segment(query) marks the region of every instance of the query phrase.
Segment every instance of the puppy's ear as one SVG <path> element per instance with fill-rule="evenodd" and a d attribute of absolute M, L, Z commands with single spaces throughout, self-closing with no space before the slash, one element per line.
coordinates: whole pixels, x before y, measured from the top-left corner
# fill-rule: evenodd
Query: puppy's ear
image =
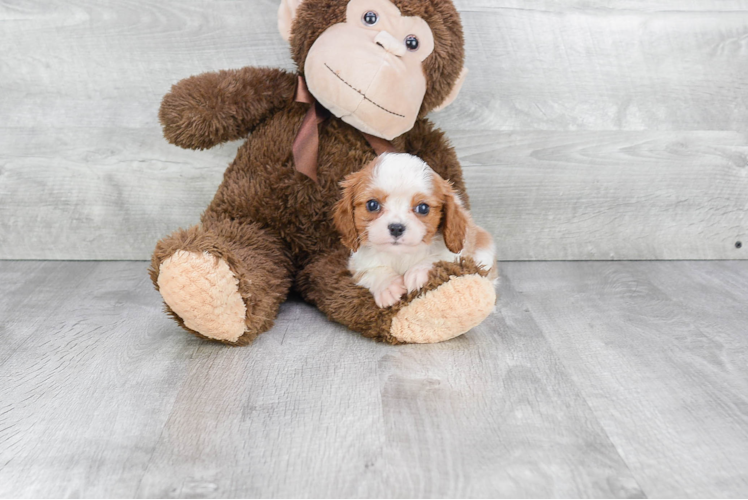
<path fill-rule="evenodd" d="M 342 191 L 341 199 L 336 203 L 333 213 L 333 221 L 336 228 L 341 235 L 341 241 L 346 247 L 355 252 L 360 246 L 360 241 L 355 222 L 355 212 L 354 214 L 356 192 L 363 178 L 362 174 L 362 170 L 346 177 L 340 184 Z"/>
<path fill-rule="evenodd" d="M 436 174 L 437 176 L 436 182 L 442 192 L 443 199 L 442 214 L 442 218 L 440 226 L 445 243 L 450 252 L 459 253 L 463 248 L 467 230 L 468 220 L 468 216 L 451 184 Z"/>

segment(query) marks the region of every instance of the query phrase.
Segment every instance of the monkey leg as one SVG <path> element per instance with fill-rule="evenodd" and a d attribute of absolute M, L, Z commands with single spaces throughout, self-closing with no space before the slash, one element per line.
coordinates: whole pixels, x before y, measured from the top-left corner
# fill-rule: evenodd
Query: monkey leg
<path fill-rule="evenodd" d="M 221 222 L 212 221 L 184 230 L 180 230 L 159 241 L 152 257 L 150 276 L 163 298 L 168 312 L 185 330 L 200 337 L 232 345 L 246 345 L 272 326 L 281 302 L 286 298 L 291 282 L 291 264 L 281 241 L 254 223 L 241 223 L 226 220 Z"/>
<path fill-rule="evenodd" d="M 365 336 L 393 344 L 406 343 L 435 343 L 451 339 L 464 333 L 481 323 L 494 309 L 496 298 L 494 283 L 486 277 L 487 273 L 468 258 L 458 263 L 438 262 L 430 272 L 429 280 L 421 290 L 412 292 L 402 298 L 400 302 L 389 308 L 378 308 L 369 290 L 355 284 L 347 268 L 349 251 L 341 250 L 315 258 L 298 276 L 297 287 L 307 301 L 314 304 L 331 319 L 361 333 Z"/>

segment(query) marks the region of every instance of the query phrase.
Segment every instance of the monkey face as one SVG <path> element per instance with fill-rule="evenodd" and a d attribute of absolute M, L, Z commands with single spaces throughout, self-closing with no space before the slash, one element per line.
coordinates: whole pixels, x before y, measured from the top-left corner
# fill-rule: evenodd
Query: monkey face
<path fill-rule="evenodd" d="M 364 132 L 390 140 L 413 128 L 426 92 L 427 84 L 422 62 L 434 51 L 434 37 L 428 24 L 419 17 L 402 16 L 400 10 L 388 0 L 349 0 L 346 11 L 346 21 L 332 25 L 319 36 L 308 52 L 304 66 L 304 72 L 309 90 L 321 104 L 342 120 Z"/>

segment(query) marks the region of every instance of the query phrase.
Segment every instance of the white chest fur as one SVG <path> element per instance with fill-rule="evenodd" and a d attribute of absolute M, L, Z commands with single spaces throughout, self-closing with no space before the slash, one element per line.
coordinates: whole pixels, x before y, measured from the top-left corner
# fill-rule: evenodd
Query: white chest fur
<path fill-rule="evenodd" d="M 422 244 L 407 253 L 398 253 L 380 250 L 368 245 L 361 247 L 358 251 L 353 253 L 349 262 L 349 269 L 355 275 L 376 268 L 389 268 L 397 274 L 403 275 L 410 269 L 420 264 L 431 263 L 442 261 L 455 261 L 460 255 L 449 251 L 446 246 L 441 235 L 436 234 L 430 245 Z"/>

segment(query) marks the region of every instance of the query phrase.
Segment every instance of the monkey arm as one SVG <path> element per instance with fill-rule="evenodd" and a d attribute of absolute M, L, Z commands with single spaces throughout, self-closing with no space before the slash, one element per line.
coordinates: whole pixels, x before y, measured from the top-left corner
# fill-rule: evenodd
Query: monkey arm
<path fill-rule="evenodd" d="M 280 69 L 246 67 L 241 69 L 205 73 L 187 78 L 172 86 L 171 91 L 163 98 L 159 112 L 159 119 L 163 127 L 164 136 L 171 143 L 186 149 L 207 149 L 221 143 L 245 137 L 263 120 L 292 101 L 296 85 L 296 76 Z"/>
<path fill-rule="evenodd" d="M 428 119 L 418 119 L 411 131 L 403 136 L 405 140 L 403 151 L 419 157 L 443 178 L 451 182 L 466 209 L 470 208 L 469 198 L 467 194 L 462 171 L 457 155 L 443 132 L 436 128 Z"/>

